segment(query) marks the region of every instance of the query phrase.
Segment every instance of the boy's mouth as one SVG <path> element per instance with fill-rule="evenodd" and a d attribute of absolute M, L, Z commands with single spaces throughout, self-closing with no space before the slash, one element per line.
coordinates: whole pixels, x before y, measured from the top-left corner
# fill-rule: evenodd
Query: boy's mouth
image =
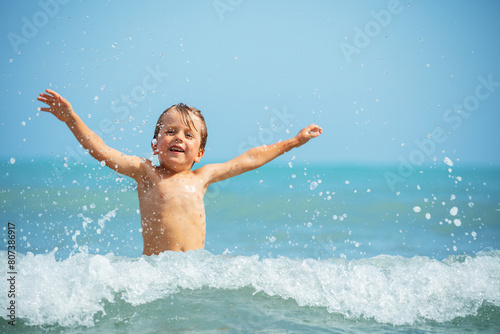
<path fill-rule="evenodd" d="M 169 151 L 173 152 L 177 152 L 182 153 L 184 152 L 184 149 L 180 148 L 182 147 L 177 146 L 173 146 L 169 148 Z"/>

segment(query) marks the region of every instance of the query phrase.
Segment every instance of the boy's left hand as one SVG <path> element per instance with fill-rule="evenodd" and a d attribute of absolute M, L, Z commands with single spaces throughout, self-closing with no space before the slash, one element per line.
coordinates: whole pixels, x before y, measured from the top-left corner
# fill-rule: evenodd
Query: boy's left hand
<path fill-rule="evenodd" d="M 312 138 L 318 137 L 322 132 L 322 128 L 316 124 L 312 124 L 307 127 L 303 129 L 298 133 L 296 137 L 298 140 L 300 145 L 302 145 L 306 143 Z"/>

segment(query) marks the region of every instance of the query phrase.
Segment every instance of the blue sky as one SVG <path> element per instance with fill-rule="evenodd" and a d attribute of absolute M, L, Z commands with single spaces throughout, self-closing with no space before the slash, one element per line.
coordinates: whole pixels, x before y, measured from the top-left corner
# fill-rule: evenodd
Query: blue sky
<path fill-rule="evenodd" d="M 183 102 L 203 110 L 208 126 L 207 161 L 225 161 L 256 144 L 267 144 L 293 136 L 303 127 L 315 121 L 324 128 L 323 135 L 292 153 L 300 161 L 355 163 L 399 163 L 403 160 L 430 165 L 446 157 L 467 164 L 499 164 L 500 78 L 500 46 L 498 42 L 500 1 L 485 1 L 314 1 L 215 0 L 205 1 L 107 1 L 2 1 L 0 27 L 1 104 L 0 120 L 1 156 L 6 162 L 11 158 L 59 158 L 78 154 L 78 144 L 66 127 L 51 115 L 38 111 L 37 95 L 46 88 L 54 89 L 67 98 L 85 122 L 111 146 L 131 154 L 151 157 L 150 142 L 158 115 L 172 104 Z"/>

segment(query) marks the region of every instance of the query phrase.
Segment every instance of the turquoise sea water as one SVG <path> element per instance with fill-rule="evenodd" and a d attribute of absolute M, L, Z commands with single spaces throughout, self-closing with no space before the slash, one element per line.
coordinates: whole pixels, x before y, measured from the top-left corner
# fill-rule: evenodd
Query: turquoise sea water
<path fill-rule="evenodd" d="M 0 210 L 3 237 L 0 249 L 0 262 L 6 277 L 8 270 L 8 222 L 15 224 L 16 250 L 16 327 L 9 325 L 6 311 L 0 317 L 0 331 L 27 333 L 50 332 L 85 333 L 133 332 L 280 333 L 284 332 L 339 333 L 415 333 L 500 332 L 500 168 L 451 165 L 444 160 L 405 176 L 393 191 L 384 177 L 386 172 L 397 173 L 397 166 L 331 165 L 300 164 L 292 160 L 259 169 L 210 187 L 206 196 L 207 230 L 206 249 L 187 253 L 164 253 L 158 256 L 143 257 L 138 206 L 134 183 L 92 161 L 84 164 L 45 160 L 5 160 L 1 165 Z M 1 309 L 6 310 L 9 303 L 7 283 L 0 286 Z"/>

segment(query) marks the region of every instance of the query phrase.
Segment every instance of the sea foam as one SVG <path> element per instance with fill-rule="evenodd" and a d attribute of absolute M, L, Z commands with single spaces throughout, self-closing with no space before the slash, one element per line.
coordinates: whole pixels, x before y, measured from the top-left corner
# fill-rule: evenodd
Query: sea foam
<path fill-rule="evenodd" d="M 426 320 L 446 322 L 457 318 L 476 315 L 479 308 L 486 303 L 500 308 L 500 251 L 491 251 L 472 256 L 451 257 L 443 261 L 422 257 L 379 256 L 372 258 L 356 260 L 336 259 L 325 260 L 278 258 L 260 258 L 256 256 L 213 255 L 207 251 L 200 250 L 186 253 L 165 252 L 158 256 L 134 258 L 126 258 L 113 255 L 93 255 L 85 253 L 77 253 L 64 260 L 56 260 L 54 252 L 42 255 L 18 254 L 18 317 L 27 325 L 57 325 L 65 327 L 84 326 L 95 326 L 96 316 L 106 317 L 106 305 L 112 305 L 121 300 L 132 307 L 136 307 L 171 296 L 186 290 L 214 289 L 215 296 L 218 290 L 240 290 L 251 288 L 256 293 L 292 300 L 300 307 L 324 308 L 329 312 L 355 319 L 362 318 L 395 325 L 415 324 Z M 6 296 L 5 285 L 1 285 L 1 294 Z M 7 257 L 3 250 L 1 257 L 3 263 Z M 1 307 L 6 307 L 6 300 L 2 299 Z"/>

